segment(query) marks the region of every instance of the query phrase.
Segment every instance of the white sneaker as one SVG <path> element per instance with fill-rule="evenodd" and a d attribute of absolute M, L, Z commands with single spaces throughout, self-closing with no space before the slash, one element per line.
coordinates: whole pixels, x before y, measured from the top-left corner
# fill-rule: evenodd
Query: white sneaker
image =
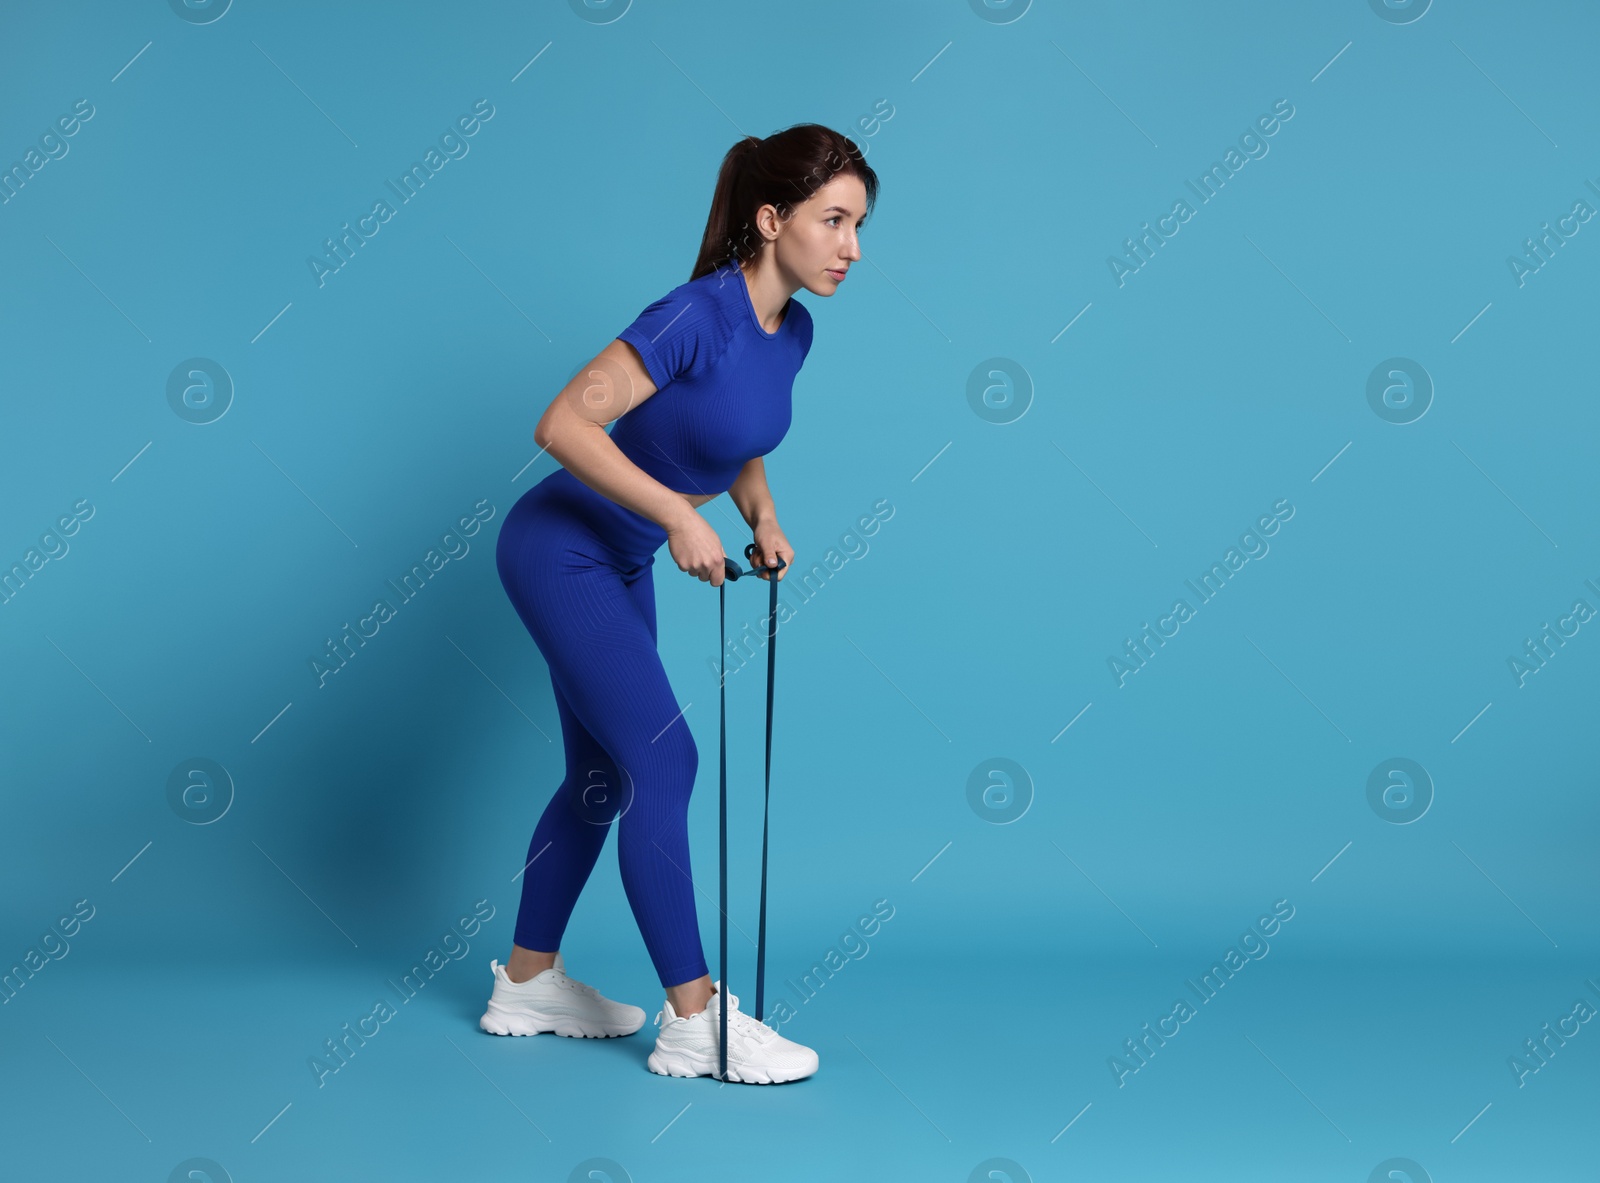
<path fill-rule="evenodd" d="M 486 1032 L 499 1035 L 535 1035 L 546 1031 L 569 1037 L 611 1037 L 632 1034 L 644 1024 L 645 1012 L 636 1006 L 606 999 L 593 988 L 565 975 L 563 957 L 557 951 L 553 967 L 522 983 L 512 982 L 497 959 L 490 962 L 495 981 L 491 998 L 478 1026 Z"/>
<path fill-rule="evenodd" d="M 709 1075 L 715 1078 L 719 1069 L 720 1004 L 725 996 L 728 1004 L 728 1081 L 761 1084 L 789 1082 L 807 1077 L 818 1071 L 819 1059 L 814 1050 L 779 1035 L 774 1029 L 738 1010 L 738 997 L 731 993 L 724 996 L 717 981 L 714 994 L 701 1013 L 679 1017 L 668 1000 L 655 1019 L 661 1030 L 646 1066 L 657 1074 L 684 1077 Z"/>

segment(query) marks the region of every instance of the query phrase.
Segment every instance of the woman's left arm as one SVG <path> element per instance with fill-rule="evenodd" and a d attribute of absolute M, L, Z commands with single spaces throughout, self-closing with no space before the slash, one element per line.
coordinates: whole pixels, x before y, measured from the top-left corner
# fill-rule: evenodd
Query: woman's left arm
<path fill-rule="evenodd" d="M 786 564 L 776 577 L 781 581 L 792 565 L 794 552 L 777 521 L 774 502 L 767 484 L 763 458 L 758 455 L 747 462 L 729 489 L 729 495 L 752 530 L 757 550 L 752 560 L 755 567 L 773 566 L 780 557 Z"/>

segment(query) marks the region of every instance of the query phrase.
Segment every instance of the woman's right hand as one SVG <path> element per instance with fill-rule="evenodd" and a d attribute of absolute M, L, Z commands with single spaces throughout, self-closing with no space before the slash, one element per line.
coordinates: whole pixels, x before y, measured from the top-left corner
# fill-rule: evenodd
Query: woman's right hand
<path fill-rule="evenodd" d="M 690 509 L 675 527 L 669 528 L 667 540 L 670 554 L 679 569 L 715 586 L 720 586 L 725 578 L 726 556 L 719 534 L 699 513 Z"/>

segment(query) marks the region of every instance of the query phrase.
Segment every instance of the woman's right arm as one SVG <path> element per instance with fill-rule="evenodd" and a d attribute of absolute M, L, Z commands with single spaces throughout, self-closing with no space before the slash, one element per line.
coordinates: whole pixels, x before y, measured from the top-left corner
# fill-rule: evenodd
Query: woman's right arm
<path fill-rule="evenodd" d="M 682 496 L 646 473 L 624 455 L 603 427 L 656 393 L 657 388 L 631 344 L 614 339 L 570 380 L 548 407 L 535 427 L 534 441 L 585 484 L 614 501 L 654 521 L 668 532 L 669 550 L 679 568 L 717 586 L 723 581 L 725 555 L 718 534 Z"/>

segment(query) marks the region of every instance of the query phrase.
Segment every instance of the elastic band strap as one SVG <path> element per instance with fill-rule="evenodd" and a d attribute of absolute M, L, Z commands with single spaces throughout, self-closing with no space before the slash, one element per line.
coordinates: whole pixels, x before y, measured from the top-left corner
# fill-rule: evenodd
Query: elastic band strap
<path fill-rule="evenodd" d="M 776 579 L 769 577 L 767 702 L 765 768 L 765 790 L 758 936 L 756 1002 L 755 1016 L 758 1021 L 764 1020 L 764 980 L 766 909 L 773 715 L 775 691 L 775 654 L 777 594 Z M 719 888 L 721 990 L 725 996 L 728 990 L 727 802 L 726 675 L 726 579 L 719 587 L 719 622 L 721 646 L 719 653 L 719 697 L 720 701 Z M 719 1003 L 719 1080 L 727 1080 L 727 1007 L 725 997 Z"/>
<path fill-rule="evenodd" d="M 719 692 L 721 700 L 719 865 L 720 869 L 720 938 L 721 989 L 723 996 L 719 1001 L 719 1080 L 727 1081 L 727 1009 L 728 973 L 727 809 L 726 710 L 725 678 L 726 646 L 726 623 L 725 619 L 726 585 L 725 579 L 719 587 L 719 620 L 722 643 L 719 658 Z"/>
<path fill-rule="evenodd" d="M 768 645 L 765 794 L 758 938 L 757 979 L 755 1018 L 759 1021 L 764 1019 L 763 1001 L 768 849 L 768 825 L 770 814 L 770 789 L 772 762 L 772 739 L 773 717 L 777 591 L 775 575 L 769 575 L 770 607 L 767 625 Z"/>

